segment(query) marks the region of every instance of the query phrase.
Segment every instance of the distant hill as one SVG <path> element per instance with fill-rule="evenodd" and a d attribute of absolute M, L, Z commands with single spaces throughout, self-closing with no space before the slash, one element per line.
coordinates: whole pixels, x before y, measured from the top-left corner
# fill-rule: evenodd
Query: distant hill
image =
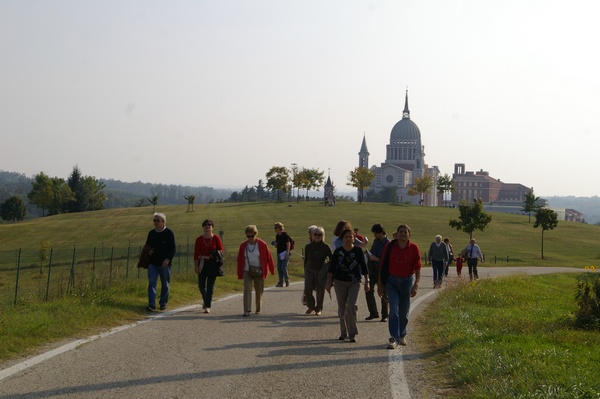
<path fill-rule="evenodd" d="M 106 185 L 104 192 L 108 198 L 104 205 L 106 209 L 132 207 L 141 202 L 150 207 L 150 203 L 146 199 L 157 196 L 160 205 L 174 205 L 187 204 L 184 196 L 195 195 L 195 204 L 217 202 L 229 198 L 234 189 L 218 189 L 204 186 L 198 187 L 137 182 L 128 183 L 118 180 L 97 178 Z M 32 189 L 33 178 L 21 173 L 4 171 L 0 170 L 0 204 L 8 198 L 16 195 L 23 199 L 27 207 L 27 219 L 41 217 L 42 213 L 40 209 L 29 203 L 27 195 Z M 68 177 L 61 177 L 66 180 Z"/>
<path fill-rule="evenodd" d="M 592 197 L 585 197 L 565 196 L 567 197 L 554 196 L 548 197 L 542 197 L 547 200 L 550 207 L 555 208 L 562 208 L 573 209 L 584 214 L 586 223 L 591 224 L 596 224 L 600 223 L 600 197 L 596 196 Z"/>

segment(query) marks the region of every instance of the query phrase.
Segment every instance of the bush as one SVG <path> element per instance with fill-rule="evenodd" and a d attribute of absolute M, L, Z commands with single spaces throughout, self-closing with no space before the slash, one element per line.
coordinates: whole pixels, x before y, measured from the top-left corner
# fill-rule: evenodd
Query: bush
<path fill-rule="evenodd" d="M 576 315 L 576 323 L 578 327 L 589 329 L 600 329 L 600 275 L 593 273 L 585 273 L 578 277 L 577 282 L 577 289 L 576 298 L 579 308 Z"/>

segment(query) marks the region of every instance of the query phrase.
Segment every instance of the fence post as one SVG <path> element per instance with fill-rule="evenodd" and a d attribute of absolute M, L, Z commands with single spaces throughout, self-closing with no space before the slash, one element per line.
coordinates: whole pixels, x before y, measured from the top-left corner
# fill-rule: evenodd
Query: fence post
<path fill-rule="evenodd" d="M 128 278 L 129 270 L 129 266 L 131 250 L 131 243 L 129 240 L 128 247 L 127 255 L 126 268 L 126 281 Z"/>
<path fill-rule="evenodd" d="M 51 248 L 50 251 L 50 255 L 49 259 L 48 270 L 47 285 L 46 290 L 45 301 L 48 301 L 49 293 L 50 279 L 52 263 L 53 253 L 53 248 Z"/>
<path fill-rule="evenodd" d="M 110 260 L 109 277 L 109 287 L 111 287 L 112 279 L 113 260 L 114 256 L 114 247 L 115 246 L 111 247 L 111 256 Z"/>
<path fill-rule="evenodd" d="M 73 289 L 74 289 L 74 277 L 75 279 L 74 273 L 75 259 L 76 251 L 76 247 L 74 246 L 73 250 L 71 267 L 70 272 L 69 280 L 67 290 L 67 294 L 71 294 Z"/>
<path fill-rule="evenodd" d="M 508 254 L 506 259 L 507 265 L 509 262 L 509 257 Z"/>
<path fill-rule="evenodd" d="M 97 247 L 94 247 L 93 251 L 92 268 L 92 287 L 95 287 L 95 276 L 96 278 L 95 270 L 96 252 Z"/>
<path fill-rule="evenodd" d="M 19 248 L 17 256 L 17 271 L 16 276 L 15 291 L 14 304 L 16 307 L 18 295 L 19 282 L 20 268 L 21 251 L 21 248 Z"/>

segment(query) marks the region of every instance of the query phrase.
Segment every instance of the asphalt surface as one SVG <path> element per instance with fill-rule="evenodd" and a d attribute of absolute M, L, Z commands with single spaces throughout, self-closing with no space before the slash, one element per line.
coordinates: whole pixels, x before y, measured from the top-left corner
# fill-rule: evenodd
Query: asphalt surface
<path fill-rule="evenodd" d="M 212 314 L 204 314 L 198 305 L 152 314 L 144 321 L 115 329 L 98 336 L 72 342 L 0 370 L 0 399 L 13 398 L 187 398 L 298 398 L 315 397 L 338 398 L 420 398 L 419 391 L 410 387 L 410 373 L 404 373 L 412 359 L 418 359 L 418 348 L 410 347 L 413 321 L 423 307 L 435 298 L 430 267 L 424 267 L 418 295 L 413 300 L 407 338 L 409 347 L 386 350 L 388 336 L 387 323 L 363 320 L 368 315 L 364 294 L 359 295 L 358 334 L 356 343 L 338 340 L 339 326 L 335 296 L 330 300 L 326 294 L 325 308 L 321 316 L 304 314 L 306 309 L 301 303 L 303 283 L 296 283 L 286 288 L 271 287 L 265 290 L 262 314 L 242 317 L 242 294 L 227 297 L 213 303 Z M 533 274 L 582 271 L 568 268 L 495 268 L 481 267 L 480 278 L 496 277 L 516 273 Z"/>

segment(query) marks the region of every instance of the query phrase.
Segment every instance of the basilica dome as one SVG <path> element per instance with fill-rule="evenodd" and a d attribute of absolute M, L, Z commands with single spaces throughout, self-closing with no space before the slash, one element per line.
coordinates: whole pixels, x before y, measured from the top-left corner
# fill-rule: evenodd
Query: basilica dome
<path fill-rule="evenodd" d="M 406 141 L 421 141 L 421 136 L 420 131 L 418 127 L 413 121 L 408 118 L 403 117 L 403 119 L 396 123 L 391 131 L 390 140 L 393 143 L 401 142 Z"/>

